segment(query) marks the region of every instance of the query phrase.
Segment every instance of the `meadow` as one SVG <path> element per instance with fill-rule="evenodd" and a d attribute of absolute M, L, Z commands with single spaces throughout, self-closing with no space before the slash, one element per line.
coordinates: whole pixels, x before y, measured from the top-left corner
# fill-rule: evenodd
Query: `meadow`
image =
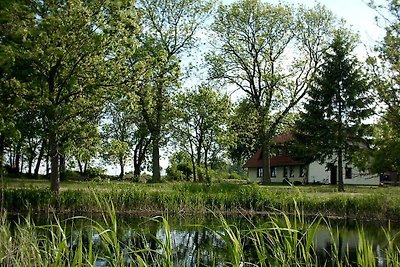
<path fill-rule="evenodd" d="M 240 213 L 269 213 L 279 211 L 289 214 L 296 210 L 296 205 L 305 215 L 319 215 L 362 219 L 389 220 L 400 220 L 400 187 L 352 186 L 346 186 L 346 192 L 338 192 L 336 187 L 328 185 L 291 186 L 277 185 L 264 186 L 237 181 L 221 181 L 210 184 L 180 182 L 148 183 L 134 183 L 123 181 L 89 181 L 85 182 L 75 181 L 62 181 L 61 191 L 58 196 L 53 195 L 49 189 L 49 184 L 47 180 L 38 180 L 6 178 L 3 183 L 1 192 L 2 196 L 2 207 L 10 212 L 46 212 L 54 210 L 61 212 L 76 214 L 84 214 L 92 212 L 99 212 L 98 207 L 94 198 L 94 194 L 103 199 L 107 199 L 115 205 L 116 212 L 127 213 L 168 214 L 180 214 L 203 213 L 214 211 L 231 214 Z"/>

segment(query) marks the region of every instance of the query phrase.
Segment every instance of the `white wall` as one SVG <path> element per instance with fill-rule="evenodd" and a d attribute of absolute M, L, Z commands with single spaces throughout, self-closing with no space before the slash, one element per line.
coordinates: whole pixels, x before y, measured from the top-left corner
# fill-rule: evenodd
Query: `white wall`
<path fill-rule="evenodd" d="M 316 183 L 316 182 L 328 184 L 330 183 L 330 171 L 328 170 L 326 170 L 326 164 L 321 164 L 316 161 L 309 164 L 308 173 L 308 182 L 311 183 Z"/>
<path fill-rule="evenodd" d="M 351 164 L 347 166 L 352 168 L 352 179 L 345 179 L 345 171 L 346 165 L 344 162 L 343 171 L 343 180 L 344 184 L 365 185 L 379 185 L 380 179 L 378 174 L 373 174 L 363 173 Z M 309 183 L 313 183 L 317 182 L 326 184 L 330 184 L 330 170 L 326 168 L 326 163 L 322 164 L 317 162 L 313 162 L 309 165 L 308 178 Z"/>

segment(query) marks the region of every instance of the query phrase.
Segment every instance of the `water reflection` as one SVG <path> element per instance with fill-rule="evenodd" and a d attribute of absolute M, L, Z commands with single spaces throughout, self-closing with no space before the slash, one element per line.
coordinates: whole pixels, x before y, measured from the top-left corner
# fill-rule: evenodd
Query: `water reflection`
<path fill-rule="evenodd" d="M 221 219 L 211 216 L 207 217 L 168 217 L 168 226 L 161 217 L 156 220 L 151 218 L 130 216 L 118 216 L 118 236 L 126 266 L 136 266 L 135 259 L 131 257 L 132 249 L 146 262 L 160 262 L 164 256 L 168 256 L 165 250 L 171 249 L 172 257 L 174 266 L 225 266 L 227 262 L 232 262 L 232 250 L 224 239 L 224 230 L 221 226 Z M 358 230 L 362 228 L 363 232 L 371 247 L 376 257 L 376 266 L 386 266 L 385 257 L 383 250 L 388 244 L 381 224 L 340 220 L 331 220 L 329 228 L 321 222 L 315 233 L 315 249 L 319 262 L 327 266 L 335 266 L 335 256 L 343 260 L 347 258 L 350 265 L 356 266 L 359 240 L 360 236 Z M 102 238 L 102 233 L 95 231 L 93 227 L 93 221 L 82 219 L 77 220 L 67 220 L 63 223 L 67 226 L 71 249 L 76 249 L 81 238 L 84 247 L 92 246 L 95 254 L 100 256 L 95 263 L 96 266 L 108 266 L 108 259 L 113 257 L 113 249 Z M 252 237 L 246 234 L 249 229 L 271 227 L 270 217 L 256 216 L 251 218 L 241 217 L 225 217 L 227 223 L 240 233 L 240 240 L 243 253 L 248 261 L 257 263 L 257 255 Z M 51 224 L 51 218 L 44 221 L 37 220 L 37 224 Z M 400 227 L 391 225 L 390 231 L 399 233 Z M 101 217 L 93 219 L 101 222 Z M 306 238 L 300 242 L 307 242 Z M 332 250 L 337 252 L 332 255 Z"/>

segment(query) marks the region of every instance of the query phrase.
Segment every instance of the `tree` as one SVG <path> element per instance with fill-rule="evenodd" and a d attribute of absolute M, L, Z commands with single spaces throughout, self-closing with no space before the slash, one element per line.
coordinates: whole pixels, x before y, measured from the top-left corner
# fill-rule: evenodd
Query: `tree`
<path fill-rule="evenodd" d="M 89 122 L 100 113 L 104 96 L 107 92 L 104 85 L 110 85 L 110 74 L 115 74 L 113 70 L 117 62 L 120 47 L 127 46 L 135 46 L 135 38 L 123 38 L 134 35 L 137 29 L 135 8 L 130 1 L 90 1 L 70 0 L 68 1 L 32 1 L 21 6 L 14 6 L 8 11 L 15 15 L 13 21 L 13 28 L 22 35 L 18 42 L 9 42 L 5 50 L 7 54 L 17 51 L 14 55 L 14 62 L 20 67 L 20 71 L 26 71 L 25 79 L 18 82 L 24 83 L 29 90 L 24 97 L 32 105 L 43 112 L 51 162 L 51 190 L 58 194 L 60 185 L 60 167 L 64 152 L 61 150 L 69 129 L 78 117 L 80 122 Z"/>
<path fill-rule="evenodd" d="M 384 173 L 390 171 L 400 173 L 400 131 L 396 130 L 386 119 L 382 119 L 374 128 L 374 149 L 367 152 L 362 155 L 367 156 L 367 161 L 366 159 L 360 164 L 364 163 L 363 167 L 370 170 L 375 173 Z M 370 162 L 370 164 L 366 165 L 365 162 Z"/>
<path fill-rule="evenodd" d="M 400 64 L 399 60 L 400 56 L 400 2 L 397 0 L 386 1 L 385 6 L 377 6 L 371 3 L 371 7 L 378 11 L 380 15 L 377 20 L 385 24 L 386 35 L 383 40 L 374 48 L 378 55 L 377 57 L 370 57 L 368 60 L 370 71 L 374 78 L 373 88 L 377 94 L 377 99 L 380 107 L 376 109 L 381 118 L 379 122 L 374 128 L 374 150 L 367 154 L 368 157 L 372 157 L 372 165 L 369 167 L 375 172 L 395 171 L 400 172 L 400 160 L 398 155 L 400 154 L 400 139 L 399 135 L 400 131 Z"/>
<path fill-rule="evenodd" d="M 355 41 L 350 34 L 343 31 L 338 31 L 335 36 L 330 48 L 324 55 L 324 64 L 317 73 L 315 80 L 312 84 L 307 101 L 304 106 L 304 111 L 300 116 L 297 126 L 299 143 L 304 146 L 304 153 L 310 155 L 321 161 L 336 154 L 338 173 L 338 191 L 344 191 L 343 180 L 343 157 L 350 159 L 353 152 L 360 149 L 360 146 L 365 144 L 363 139 L 366 128 L 363 121 L 371 115 L 369 87 L 368 83 L 355 57 L 351 54 L 354 48 Z"/>
<path fill-rule="evenodd" d="M 208 86 L 203 85 L 196 90 L 178 94 L 176 102 L 176 116 L 173 122 L 174 139 L 180 150 L 184 151 L 190 155 L 194 180 L 203 181 L 203 177 L 196 171 L 203 165 L 208 175 L 209 161 L 217 152 L 220 153 L 229 143 L 228 121 L 231 110 L 231 104 L 227 95 L 222 95 Z"/>
<path fill-rule="evenodd" d="M 124 175 L 124 170 L 128 160 L 133 156 L 134 164 L 134 175 L 135 179 L 139 179 L 143 164 L 146 158 L 150 141 L 149 134 L 144 121 L 141 115 L 139 108 L 135 103 L 135 99 L 131 99 L 133 94 L 126 94 L 123 96 L 117 96 L 108 103 L 104 116 L 102 125 L 104 144 L 103 156 L 107 161 L 119 164 L 121 170 L 120 175 L 120 179 L 122 179 Z M 124 91 L 120 89 L 120 94 L 124 92 Z"/>
<path fill-rule="evenodd" d="M 242 98 L 239 102 L 234 109 L 232 116 L 230 118 L 229 131 L 236 136 L 236 142 L 232 144 L 229 148 L 229 153 L 232 160 L 237 166 L 241 168 L 245 161 L 251 157 L 256 151 L 260 146 L 261 142 L 259 132 L 259 126 L 257 122 L 257 112 L 252 103 L 248 98 Z"/>
<path fill-rule="evenodd" d="M 208 16 L 212 6 L 211 1 L 187 0 L 170 1 L 166 0 L 139 0 L 138 5 L 139 11 L 142 15 L 144 20 L 143 34 L 141 40 L 141 45 L 142 51 L 140 60 L 133 58 L 131 66 L 135 66 L 135 70 L 140 69 L 143 73 L 133 86 L 139 98 L 138 100 L 141 107 L 141 111 L 147 127 L 150 133 L 152 145 L 152 167 L 153 175 L 152 180 L 156 182 L 160 181 L 160 146 L 164 133 L 165 125 L 168 120 L 167 112 L 171 89 L 177 88 L 180 76 L 179 59 L 184 52 L 189 52 L 190 49 L 194 47 L 198 38 L 196 35 L 201 25 Z"/>
<path fill-rule="evenodd" d="M 374 6 L 372 3 L 372 7 L 379 11 L 383 20 L 386 24 L 386 35 L 383 41 L 375 48 L 378 53 L 378 59 L 374 58 L 369 59 L 371 70 L 375 77 L 374 81 L 375 81 L 374 87 L 377 91 L 379 100 L 386 105 L 383 113 L 387 113 L 383 117 L 393 128 L 400 132 L 400 63 L 399 59 L 400 55 L 400 2 L 397 0 L 388 0 L 386 6 Z"/>
<path fill-rule="evenodd" d="M 27 73 L 23 70 L 18 68 L 18 65 L 14 63 L 16 56 L 19 52 L 18 48 L 13 44 L 22 42 L 24 37 L 23 30 L 17 27 L 15 23 L 15 17 L 19 17 L 19 22 L 28 24 L 31 17 L 26 11 L 22 1 L 13 1 L 8 0 L 0 2 L 0 89 L 0 171 L 1 175 L 3 174 L 4 158 L 4 154 L 6 147 L 10 147 L 15 140 L 20 138 L 21 134 L 16 125 L 16 119 L 19 115 L 19 109 L 24 106 L 24 102 L 21 96 L 27 88 L 18 80 Z"/>
<path fill-rule="evenodd" d="M 214 49 L 206 58 L 210 65 L 210 74 L 211 78 L 223 80 L 239 89 L 247 95 L 257 113 L 258 132 L 262 143 L 264 170 L 270 170 L 270 144 L 278 126 L 288 113 L 305 95 L 311 78 L 320 65 L 322 53 L 327 48 L 327 42 L 331 36 L 332 28 L 335 22 L 331 13 L 318 5 L 313 9 L 307 9 L 303 7 L 295 8 L 281 4 L 274 5 L 256 0 L 243 0 L 236 3 L 220 6 L 212 26 L 213 33 L 212 37 Z M 263 183 L 271 182 L 269 171 L 264 171 Z"/>

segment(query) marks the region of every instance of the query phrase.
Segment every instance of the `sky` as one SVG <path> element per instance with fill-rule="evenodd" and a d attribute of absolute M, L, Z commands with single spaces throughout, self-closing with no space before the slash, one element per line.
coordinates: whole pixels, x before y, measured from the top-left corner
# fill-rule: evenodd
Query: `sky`
<path fill-rule="evenodd" d="M 356 52 L 362 56 L 366 55 L 366 52 L 364 44 L 371 48 L 375 43 L 383 38 L 385 30 L 378 26 L 375 20 L 377 13 L 366 4 L 370 1 L 368 0 L 321 0 L 317 1 L 313 0 L 290 0 L 284 1 L 272 0 L 268 0 L 268 2 L 275 4 L 280 2 L 292 4 L 303 4 L 310 7 L 314 6 L 317 2 L 325 6 L 329 10 L 333 12 L 339 19 L 344 19 L 349 27 L 360 35 L 360 39 L 361 43 Z M 388 1 L 383 0 L 375 0 L 375 4 L 383 4 Z"/>

